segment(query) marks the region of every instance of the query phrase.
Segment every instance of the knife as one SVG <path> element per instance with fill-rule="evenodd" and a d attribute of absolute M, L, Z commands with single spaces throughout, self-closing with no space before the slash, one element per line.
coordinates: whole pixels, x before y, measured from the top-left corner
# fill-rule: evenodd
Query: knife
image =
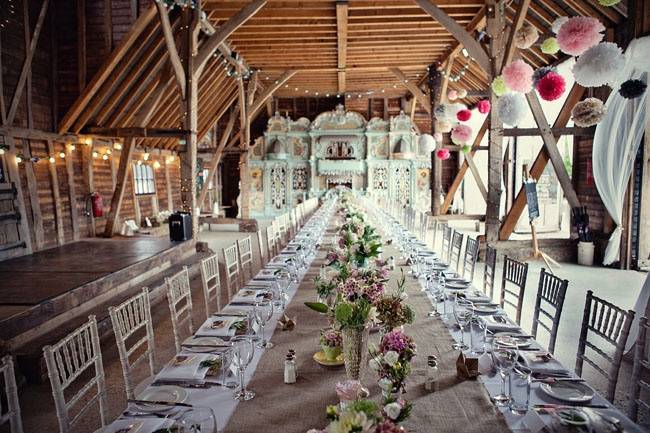
<path fill-rule="evenodd" d="M 160 401 L 155 401 L 136 399 L 128 399 L 126 403 L 130 403 L 144 405 L 163 405 L 168 406 L 189 407 L 191 408 L 195 406 L 187 403 L 176 402 Z"/>

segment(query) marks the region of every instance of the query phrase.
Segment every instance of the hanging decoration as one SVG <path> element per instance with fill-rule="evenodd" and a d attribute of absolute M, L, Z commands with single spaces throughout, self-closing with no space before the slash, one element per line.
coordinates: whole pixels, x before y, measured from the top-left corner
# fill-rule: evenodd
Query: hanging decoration
<path fill-rule="evenodd" d="M 526 21 L 521 25 L 521 26 L 516 32 L 514 36 L 514 43 L 517 48 L 524 50 L 529 48 L 535 44 L 539 38 L 539 33 L 537 29 L 532 25 Z"/>
<path fill-rule="evenodd" d="M 542 42 L 540 46 L 542 52 L 545 54 L 553 55 L 558 53 L 560 51 L 560 47 L 558 43 L 557 38 L 553 37 L 549 37 Z"/>
<path fill-rule="evenodd" d="M 502 74 L 506 86 L 514 91 L 522 93 L 527 93 L 532 90 L 533 84 L 533 75 L 534 71 L 533 68 L 522 60 L 516 60 L 503 68 Z"/>
<path fill-rule="evenodd" d="M 458 99 L 463 99 L 467 97 L 467 93 L 468 94 L 466 89 L 459 89 L 457 92 Z"/>
<path fill-rule="evenodd" d="M 492 89 L 494 93 L 497 97 L 500 97 L 506 94 L 509 90 L 507 86 L 503 77 L 503 76 L 500 75 L 495 78 L 491 84 Z"/>
<path fill-rule="evenodd" d="M 576 104 L 573 108 L 571 114 L 575 125 L 579 127 L 590 127 L 600 122 L 603 118 L 605 114 L 605 108 L 603 103 L 600 99 L 593 98 L 588 98 Z"/>
<path fill-rule="evenodd" d="M 456 114 L 458 121 L 462 122 L 466 122 L 470 120 L 472 115 L 471 111 L 467 109 L 462 109 L 464 110 L 459 110 Z"/>
<path fill-rule="evenodd" d="M 447 99 L 450 101 L 454 101 L 459 98 L 458 97 L 457 91 L 452 89 L 447 92 Z"/>
<path fill-rule="evenodd" d="M 433 135 L 434 140 L 438 143 L 442 143 L 443 141 L 443 136 L 441 132 L 436 131 Z"/>
<path fill-rule="evenodd" d="M 584 87 L 598 87 L 607 84 L 611 85 L 617 81 L 617 77 L 620 72 L 625 66 L 625 60 L 621 48 L 615 44 L 610 42 L 603 42 L 586 50 L 577 60 L 572 69 L 573 74 L 576 82 Z"/>
<path fill-rule="evenodd" d="M 450 158 L 450 152 L 448 149 L 444 148 L 443 148 L 436 151 L 436 157 L 441 160 L 446 160 Z"/>
<path fill-rule="evenodd" d="M 509 93 L 498 99 L 497 106 L 497 111 L 500 118 L 504 123 L 512 127 L 516 127 L 520 123 L 524 116 L 527 108 L 527 104 L 523 95 L 516 93 Z"/>
<path fill-rule="evenodd" d="M 539 80 L 536 86 L 536 89 L 543 100 L 550 101 L 556 100 L 562 96 L 566 88 L 566 83 L 564 78 L 559 74 L 555 72 L 549 72 Z"/>
<path fill-rule="evenodd" d="M 477 104 L 477 108 L 480 114 L 485 114 L 489 113 L 491 106 L 490 101 L 487 99 L 482 99 L 484 100 L 480 100 Z"/>
<path fill-rule="evenodd" d="M 433 136 L 429 134 L 422 134 L 419 139 L 419 146 L 421 151 L 428 154 L 435 150 L 436 144 L 436 142 Z"/>
<path fill-rule="evenodd" d="M 158 3 L 162 3 L 166 7 L 172 9 L 177 6 L 183 9 L 190 8 L 194 9 L 198 4 L 197 0 L 154 0 Z"/>
<path fill-rule="evenodd" d="M 468 154 L 471 150 L 471 146 L 468 144 L 466 144 L 461 147 L 461 151 L 465 154 Z"/>
<path fill-rule="evenodd" d="M 566 16 L 561 16 L 554 20 L 551 27 L 552 32 L 557 35 L 559 31 L 563 24 L 567 22 L 570 18 Z"/>
<path fill-rule="evenodd" d="M 555 68 L 554 68 L 550 66 L 545 66 L 537 69 L 535 71 L 533 75 L 533 82 L 534 86 L 537 86 L 538 82 L 547 74 L 551 72 L 556 72 Z"/>
<path fill-rule="evenodd" d="M 437 132 L 444 133 L 448 133 L 450 132 L 452 128 L 452 124 L 449 120 L 443 119 L 441 120 L 437 120 L 435 123 L 435 129 Z"/>
<path fill-rule="evenodd" d="M 622 83 L 619 89 L 619 92 L 622 97 L 628 99 L 634 99 L 644 94 L 647 88 L 647 84 L 640 80 L 636 79 L 631 79 Z"/>
<path fill-rule="evenodd" d="M 460 145 L 467 144 L 471 140 L 472 134 L 472 129 L 468 126 L 463 124 L 459 124 L 452 129 L 451 134 L 451 139 L 454 144 Z"/>
<path fill-rule="evenodd" d="M 562 25 L 557 33 L 557 37 L 560 48 L 564 53 L 574 56 L 578 56 L 584 53 L 585 51 L 601 42 L 604 36 L 605 27 L 597 19 L 590 17 L 577 16 L 570 18 Z"/>
<path fill-rule="evenodd" d="M 603 6 L 608 7 L 614 6 L 618 4 L 622 0 L 598 0 L 598 3 Z"/>

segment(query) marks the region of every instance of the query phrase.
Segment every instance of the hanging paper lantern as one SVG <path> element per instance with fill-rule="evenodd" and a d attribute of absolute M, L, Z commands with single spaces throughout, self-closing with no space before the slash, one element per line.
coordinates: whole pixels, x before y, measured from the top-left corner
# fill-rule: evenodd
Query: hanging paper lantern
<path fill-rule="evenodd" d="M 478 111 L 482 114 L 486 114 L 490 111 L 491 105 L 489 100 L 487 99 L 482 99 L 484 100 L 480 100 L 477 104 L 477 107 Z"/>
<path fill-rule="evenodd" d="M 522 60 L 515 60 L 502 69 L 502 73 L 506 86 L 516 92 L 527 93 L 533 88 L 533 75 L 534 71 L 533 68 Z"/>
<path fill-rule="evenodd" d="M 600 122 L 603 118 L 605 114 L 604 105 L 602 101 L 596 98 L 588 98 L 576 104 L 573 108 L 571 114 L 575 125 L 579 127 L 590 127 Z"/>
<path fill-rule="evenodd" d="M 564 78 L 559 74 L 555 72 L 549 72 L 537 82 L 536 88 L 541 98 L 547 101 L 553 101 L 561 97 L 566 88 L 566 83 Z"/>
<path fill-rule="evenodd" d="M 621 0 L 598 0 L 598 3 L 603 6 L 608 7 L 614 6 L 619 3 L 620 3 Z"/>
<path fill-rule="evenodd" d="M 523 95 L 516 93 L 509 93 L 498 99 L 497 106 L 497 111 L 500 118 L 504 123 L 512 127 L 516 127 L 523 119 L 526 112 L 527 104 Z"/>
<path fill-rule="evenodd" d="M 458 100 L 459 99 L 463 99 L 467 97 L 467 90 L 465 89 L 461 89 L 457 91 Z"/>
<path fill-rule="evenodd" d="M 631 79 L 622 83 L 619 89 L 619 92 L 621 96 L 627 99 L 634 99 L 640 96 L 645 92 L 647 88 L 647 84 L 640 80 L 636 79 Z"/>
<path fill-rule="evenodd" d="M 463 122 L 469 121 L 472 115 L 471 111 L 467 109 L 464 109 L 457 112 L 457 117 L 458 121 Z"/>
<path fill-rule="evenodd" d="M 514 36 L 514 43 L 517 48 L 524 50 L 529 48 L 535 44 L 539 37 L 539 33 L 536 28 L 529 23 L 525 21 L 517 31 Z"/>
<path fill-rule="evenodd" d="M 447 95 L 447 99 L 450 101 L 455 101 L 458 97 L 457 91 L 452 89 L 448 91 Z"/>
<path fill-rule="evenodd" d="M 438 143 L 442 143 L 443 141 L 443 136 L 441 132 L 436 131 L 433 135 L 434 140 Z"/>
<path fill-rule="evenodd" d="M 429 153 L 435 150 L 436 144 L 436 143 L 433 136 L 429 134 L 422 134 L 419 139 L 419 143 L 420 149 L 423 153 Z"/>
<path fill-rule="evenodd" d="M 575 56 L 581 55 L 588 49 L 596 45 L 603 39 L 605 28 L 597 19 L 590 17 L 577 16 L 568 19 L 560 28 L 557 34 L 558 43 L 560 48 L 564 53 Z"/>
<path fill-rule="evenodd" d="M 461 151 L 465 154 L 468 154 L 471 150 L 471 146 L 467 144 L 466 144 L 461 147 Z"/>
<path fill-rule="evenodd" d="M 609 42 L 603 42 L 585 51 L 577 60 L 572 69 L 574 76 L 576 82 L 585 87 L 597 87 L 616 82 L 618 76 L 625 66 L 625 59 L 621 49 L 616 44 Z"/>
<path fill-rule="evenodd" d="M 436 157 L 441 160 L 446 160 L 450 158 L 450 152 L 448 149 L 444 148 L 443 148 L 436 151 Z"/>
<path fill-rule="evenodd" d="M 546 66 L 536 69 L 533 75 L 533 82 L 534 86 L 537 86 L 538 82 L 546 75 L 551 72 L 556 72 L 556 69 L 550 66 Z"/>
<path fill-rule="evenodd" d="M 491 84 L 492 89 L 495 95 L 499 97 L 505 95 L 509 90 L 505 82 L 504 78 L 500 75 L 495 78 Z"/>
<path fill-rule="evenodd" d="M 569 20 L 569 17 L 565 16 L 561 16 L 554 20 L 551 27 L 552 32 L 557 35 L 561 26 Z"/>
<path fill-rule="evenodd" d="M 549 37 L 543 41 L 540 47 L 542 52 L 546 54 L 553 55 L 559 52 L 560 48 L 557 39 L 554 37 Z"/>
<path fill-rule="evenodd" d="M 451 131 L 452 127 L 452 123 L 445 119 L 441 119 L 443 120 L 437 120 L 435 123 L 435 131 L 442 133 L 448 133 Z"/>
<path fill-rule="evenodd" d="M 460 145 L 468 143 L 471 139 L 472 135 L 472 130 L 468 125 L 460 124 L 452 129 L 451 134 L 451 139 L 454 144 Z"/>

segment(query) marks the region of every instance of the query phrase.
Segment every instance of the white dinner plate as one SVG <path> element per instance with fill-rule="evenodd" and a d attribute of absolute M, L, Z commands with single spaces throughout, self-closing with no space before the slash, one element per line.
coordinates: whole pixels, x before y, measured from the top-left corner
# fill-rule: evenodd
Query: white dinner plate
<path fill-rule="evenodd" d="M 221 339 L 217 337 L 198 337 L 196 338 L 190 337 L 183 342 L 184 345 L 190 345 L 190 347 L 186 346 L 182 347 L 184 351 L 199 353 L 204 353 L 211 352 L 215 350 L 215 346 L 226 346 L 228 343 Z"/>
<path fill-rule="evenodd" d="M 497 312 L 498 310 L 499 309 L 495 306 L 490 305 L 486 304 L 474 304 L 473 310 L 477 313 L 482 314 L 493 314 Z"/>
<path fill-rule="evenodd" d="M 181 403 L 185 402 L 188 396 L 188 392 L 186 389 L 173 385 L 165 385 L 161 386 L 150 387 L 144 390 L 137 398 L 138 400 L 153 401 L 162 401 L 172 403 Z M 138 408 L 143 411 L 158 412 L 174 409 L 174 406 L 149 404 L 137 404 Z"/>
<path fill-rule="evenodd" d="M 453 281 L 449 282 L 448 281 L 445 285 L 447 289 L 465 290 L 469 288 L 469 283 Z"/>
<path fill-rule="evenodd" d="M 528 338 L 521 338 L 521 334 L 517 332 L 502 331 L 504 332 L 496 332 L 493 336 L 495 340 L 501 337 L 508 337 L 512 339 L 514 343 L 516 343 L 518 348 L 527 347 L 531 345 L 532 339 Z"/>
<path fill-rule="evenodd" d="M 540 383 L 540 389 L 546 394 L 558 400 L 566 402 L 577 403 L 582 403 L 591 401 L 594 396 L 594 390 L 583 382 L 559 381 L 549 383 Z"/>

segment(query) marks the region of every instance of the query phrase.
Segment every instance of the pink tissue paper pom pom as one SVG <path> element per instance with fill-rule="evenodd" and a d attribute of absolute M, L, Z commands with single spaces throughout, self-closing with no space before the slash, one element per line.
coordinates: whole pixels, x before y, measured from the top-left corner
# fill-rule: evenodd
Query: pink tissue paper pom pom
<path fill-rule="evenodd" d="M 561 26 L 557 34 L 557 38 L 560 49 L 565 53 L 574 56 L 578 56 L 597 44 L 603 39 L 605 28 L 596 18 L 579 16 L 570 18 Z"/>
<path fill-rule="evenodd" d="M 443 148 L 436 151 L 436 157 L 441 160 L 445 160 L 449 159 L 450 155 L 450 151 L 448 149 L 444 148 Z"/>
<path fill-rule="evenodd" d="M 480 100 L 477 104 L 477 108 L 478 110 L 481 114 L 486 114 L 490 111 L 491 105 L 489 100 L 485 99 L 482 99 L 484 100 Z"/>
<path fill-rule="evenodd" d="M 462 122 L 466 122 L 466 121 L 470 120 L 470 119 L 472 115 L 471 111 L 467 109 L 462 109 L 464 110 L 459 110 L 457 113 L 457 119 Z"/>
<path fill-rule="evenodd" d="M 533 68 L 522 60 L 516 60 L 504 67 L 502 73 L 505 83 L 511 90 L 522 93 L 527 93 L 532 89 L 533 83 L 533 75 L 534 71 Z"/>
<path fill-rule="evenodd" d="M 458 95 L 457 91 L 452 89 L 453 90 L 449 90 L 447 94 L 447 97 L 449 101 L 453 101 L 457 99 L 458 97 Z"/>
<path fill-rule="evenodd" d="M 536 89 L 543 100 L 549 101 L 553 101 L 561 97 L 566 88 L 566 83 L 564 78 L 556 72 L 549 72 L 538 81 Z"/>
<path fill-rule="evenodd" d="M 443 141 L 443 137 L 442 133 L 438 132 L 435 132 L 433 135 L 434 140 L 438 143 L 441 143 Z"/>
<path fill-rule="evenodd" d="M 466 125 L 460 124 L 455 127 L 451 132 L 451 138 L 452 142 L 458 145 L 464 144 L 468 143 L 471 139 L 472 133 L 472 129 Z"/>

